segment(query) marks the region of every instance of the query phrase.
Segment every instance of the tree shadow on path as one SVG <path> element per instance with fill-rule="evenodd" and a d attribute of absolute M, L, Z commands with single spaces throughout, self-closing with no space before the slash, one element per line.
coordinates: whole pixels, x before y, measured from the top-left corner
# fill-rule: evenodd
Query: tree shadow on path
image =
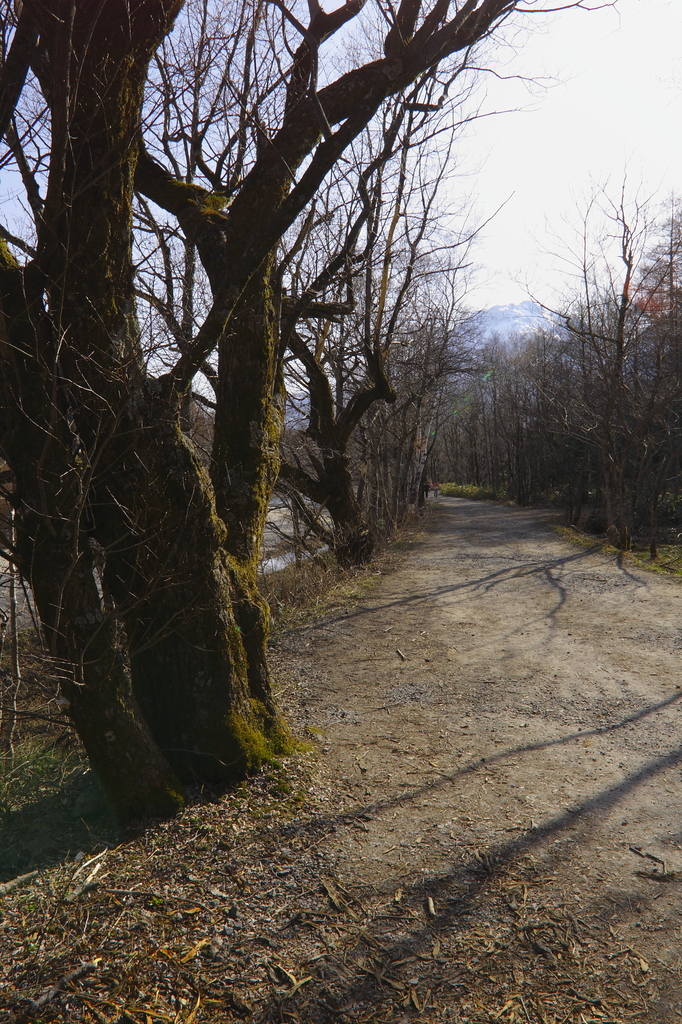
<path fill-rule="evenodd" d="M 570 946 L 598 942 L 593 930 L 588 941 L 580 940 L 576 918 L 551 912 L 538 924 L 538 914 L 524 915 L 501 889 L 504 881 L 513 876 L 525 890 L 523 875 L 530 870 L 528 885 L 532 886 L 534 871 L 527 866 L 540 854 L 547 854 L 547 844 L 568 830 L 589 830 L 629 794 L 665 772 L 682 764 L 682 744 L 650 761 L 616 783 L 566 809 L 519 836 L 468 855 L 457 866 L 406 885 L 399 908 L 368 916 L 361 925 L 346 921 L 342 928 L 349 934 L 343 953 L 346 977 L 339 961 L 334 977 L 323 969 L 302 994 L 287 1002 L 288 1012 L 279 998 L 272 1000 L 263 1017 L 269 1020 L 301 1019 L 309 1023 L 364 1019 L 359 1005 L 385 1005 L 390 1020 L 403 1020 L 396 1003 L 396 989 L 410 997 L 410 975 L 430 973 L 432 987 L 437 984 L 439 972 L 451 975 L 453 967 L 465 968 L 465 964 L 427 965 L 436 941 L 445 945 L 454 936 L 462 949 L 481 940 L 481 923 L 495 919 L 507 937 L 509 949 L 505 968 L 511 973 L 523 955 L 542 977 L 542 986 L 567 985 L 576 1011 L 603 1004 L 600 993 L 612 983 L 620 986 L 620 1010 L 636 998 L 640 983 L 631 986 L 632 975 L 613 961 L 613 943 L 608 935 L 599 979 L 586 976 L 580 966 L 566 957 L 561 928 L 577 928 Z M 407 803 L 482 766 L 479 761 L 443 779 L 416 788 L 393 798 L 364 805 L 342 815 L 319 816 L 308 822 L 284 827 L 287 839 L 306 831 L 329 836 L 352 815 L 368 817 Z M 650 1014 L 637 1013 L 638 1020 L 663 1021 L 680 1019 L 669 998 L 650 1006 Z M 678 695 L 594 733 L 620 728 L 673 704 L 682 696 Z M 364 907 L 376 890 L 359 876 L 355 883 L 359 907 Z M 606 887 L 590 905 L 581 907 L 579 914 L 599 914 L 607 903 Z M 531 744 L 497 755 L 496 760 L 570 740 L 566 737 L 546 744 Z M 365 960 L 370 955 L 383 964 L 383 971 L 367 970 Z M 454 1003 L 465 998 L 476 979 L 466 980 Z M 622 899 L 642 902 L 642 892 L 619 893 Z M 554 848 L 549 867 L 557 866 L 564 856 Z M 459 1016 L 435 1017 L 428 1014 L 419 1020 L 459 1020 Z M 425 998 L 422 984 L 421 997 L 416 990 L 411 1010 Z M 424 913 L 425 901 L 431 900 L 432 914 Z M 581 992 L 569 986 L 581 985 Z"/>

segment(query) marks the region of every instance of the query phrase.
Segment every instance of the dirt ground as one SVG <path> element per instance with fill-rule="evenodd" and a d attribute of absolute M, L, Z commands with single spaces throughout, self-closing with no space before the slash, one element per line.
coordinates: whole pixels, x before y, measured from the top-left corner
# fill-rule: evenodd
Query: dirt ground
<path fill-rule="evenodd" d="M 313 625 L 305 634 L 297 699 L 350 806 L 366 808 L 362 827 L 328 835 L 318 846 L 349 891 L 367 885 L 391 894 L 419 881 L 431 895 L 436 916 L 446 908 L 458 876 L 474 859 L 511 863 L 530 855 L 543 877 L 545 897 L 609 930 L 613 953 L 627 948 L 672 979 L 666 1013 L 650 1004 L 651 1019 L 682 1019 L 682 715 L 682 589 L 677 582 L 632 569 L 618 557 L 573 546 L 550 531 L 548 514 L 446 497 L 436 502 L 434 527 L 413 541 L 399 568 L 386 576 L 354 610 Z"/>
<path fill-rule="evenodd" d="M 0 885 L 0 1024 L 63 1021 L 91 1024 L 475 1024 L 672 1024 L 682 1021 L 682 770 L 681 703 L 682 589 L 678 582 L 631 568 L 616 557 L 571 545 L 551 530 L 549 514 L 443 497 L 431 503 L 422 527 L 386 558 L 356 575 L 331 612 L 281 635 L 273 651 L 283 706 L 309 747 L 226 794 L 199 793 L 179 817 L 123 838 L 108 834 L 100 818 L 81 816 L 80 849 L 30 851 L 55 809 L 37 804 L 13 828 L 27 845 L 13 872 L 27 875 Z"/>

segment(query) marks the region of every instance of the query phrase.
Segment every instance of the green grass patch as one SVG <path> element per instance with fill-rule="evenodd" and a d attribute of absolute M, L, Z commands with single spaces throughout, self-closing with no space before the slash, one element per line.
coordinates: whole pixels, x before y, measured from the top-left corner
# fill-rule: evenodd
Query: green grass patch
<path fill-rule="evenodd" d="M 80 753 L 72 748 L 65 750 L 56 745 L 46 747 L 36 739 L 27 739 L 16 746 L 14 754 L 0 757 L 0 817 L 4 819 L 28 805 L 58 794 L 84 772 L 86 768 Z"/>
<path fill-rule="evenodd" d="M 495 491 L 494 489 L 479 486 L 471 484 L 457 484 L 449 482 L 441 485 L 440 491 L 443 496 L 461 497 L 476 500 L 491 500 L 504 501 L 508 500 L 508 494 L 504 489 Z"/>
<path fill-rule="evenodd" d="M 116 842 L 118 828 L 108 809 L 102 793 L 81 752 L 77 749 L 63 750 L 28 740 L 17 744 L 14 757 L 3 757 L 0 763 L 0 882 L 37 868 L 42 868 L 58 862 L 80 850 L 88 853 L 103 842 Z"/>
<path fill-rule="evenodd" d="M 116 837 L 117 830 L 79 740 L 58 704 L 60 669 L 48 655 L 35 631 L 27 628 L 18 635 L 22 680 L 17 697 L 17 724 L 13 739 L 13 750 L 0 753 L 0 882 L 35 869 L 45 867 L 81 850 L 87 853 L 103 841 L 107 842 Z M 8 643 L 1 668 L 8 672 Z"/>
<path fill-rule="evenodd" d="M 663 544 L 659 545 L 656 558 L 651 558 L 647 545 L 635 543 L 630 551 L 624 552 L 612 546 L 607 539 L 583 533 L 574 527 L 558 526 L 551 526 L 553 531 L 571 542 L 585 549 L 593 548 L 607 554 L 618 556 L 643 569 L 668 576 L 682 577 L 682 545 Z"/>

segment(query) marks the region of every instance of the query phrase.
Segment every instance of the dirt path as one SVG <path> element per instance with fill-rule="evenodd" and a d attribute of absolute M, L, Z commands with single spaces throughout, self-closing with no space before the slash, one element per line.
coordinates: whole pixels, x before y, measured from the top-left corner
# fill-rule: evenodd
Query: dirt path
<path fill-rule="evenodd" d="M 571 546 L 551 531 L 543 513 L 443 498 L 437 504 L 434 527 L 414 541 L 398 569 L 388 574 L 355 609 L 306 630 L 298 697 L 312 734 L 320 737 L 340 812 L 367 811 L 355 827 L 329 832 L 318 848 L 348 891 L 381 891 L 386 896 L 418 884 L 431 895 L 436 916 L 451 900 L 458 865 L 532 860 L 550 897 L 608 932 L 614 952 L 634 950 L 645 976 L 648 962 L 679 978 L 682 961 L 682 672 L 682 587 L 674 581 L 630 569 L 613 557 Z M 652 1009 L 650 1020 L 682 1020 L 682 983 L 665 1012 Z M 647 877 L 664 869 L 669 881 Z"/>
<path fill-rule="evenodd" d="M 622 567 L 614 558 L 572 547 L 550 531 L 541 513 L 449 499 L 433 503 L 425 528 L 377 570 L 357 574 L 347 610 L 282 636 L 277 657 L 288 713 L 317 740 L 322 754 L 304 751 L 225 794 L 199 794 L 180 816 L 111 846 L 96 835 L 75 856 L 60 848 L 33 857 L 30 840 L 63 844 L 49 830 L 59 810 L 52 795 L 6 826 L 19 885 L 0 890 L 0 1022 L 74 1021 L 78 1024 L 232 1024 L 679 1024 L 682 1020 L 682 753 L 679 649 L 682 644 L 682 589 L 678 583 Z"/>

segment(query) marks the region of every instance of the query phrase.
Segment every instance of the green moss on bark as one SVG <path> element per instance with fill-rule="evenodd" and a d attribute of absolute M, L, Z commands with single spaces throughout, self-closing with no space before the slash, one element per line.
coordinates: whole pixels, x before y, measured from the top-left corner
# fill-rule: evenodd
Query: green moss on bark
<path fill-rule="evenodd" d="M 275 717 L 259 701 L 251 700 L 251 715 L 247 717 L 237 712 L 230 712 L 229 723 L 235 750 L 239 752 L 239 758 L 235 763 L 235 779 L 254 772 L 266 763 L 272 763 L 274 757 L 291 753 L 295 745 L 287 728 L 282 719 Z"/>

